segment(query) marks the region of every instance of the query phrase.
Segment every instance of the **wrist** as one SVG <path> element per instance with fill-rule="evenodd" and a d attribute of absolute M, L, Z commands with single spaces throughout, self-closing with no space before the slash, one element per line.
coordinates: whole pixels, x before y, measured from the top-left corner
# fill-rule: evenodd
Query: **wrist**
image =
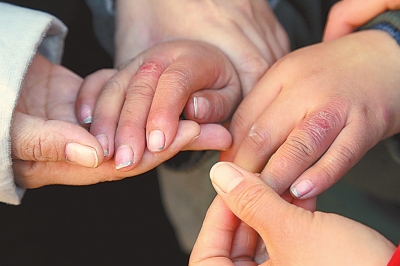
<path fill-rule="evenodd" d="M 387 33 L 400 45 L 400 13 L 399 9 L 394 11 L 387 11 L 383 13 L 382 13 L 370 21 L 360 28 L 360 30 L 370 29 L 374 29 L 381 30 Z"/>
<path fill-rule="evenodd" d="M 120 65 L 125 62 L 133 58 L 143 51 L 149 48 L 151 32 L 151 28 L 158 28 L 156 27 L 152 27 L 154 14 L 154 9 L 152 6 L 152 1 L 144 0 L 137 0 L 133 1 L 129 0 L 116 0 L 116 7 L 115 5 L 116 14 L 115 49 L 115 56 L 114 61 L 116 66 Z"/>

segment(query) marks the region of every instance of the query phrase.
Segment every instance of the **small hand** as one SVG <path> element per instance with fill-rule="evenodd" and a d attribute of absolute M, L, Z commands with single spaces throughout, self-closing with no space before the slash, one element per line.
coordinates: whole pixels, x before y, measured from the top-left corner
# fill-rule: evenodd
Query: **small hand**
<path fill-rule="evenodd" d="M 155 46 L 129 62 L 118 71 L 112 70 L 102 70 L 93 74 L 86 79 L 79 93 L 77 103 L 77 113 L 84 123 L 87 117 L 91 123 L 90 132 L 99 139 L 105 151 L 105 158 L 110 159 L 115 153 L 115 161 L 117 168 L 126 171 L 130 170 L 138 164 L 147 149 L 155 153 L 161 152 L 168 148 L 174 140 L 180 117 L 183 111 L 186 119 L 198 122 L 202 128 L 199 136 L 191 145 L 186 147 L 192 149 L 227 149 L 231 144 L 231 135 L 222 125 L 216 124 L 226 121 L 232 114 L 241 99 L 241 91 L 236 72 L 227 57 L 215 47 L 205 43 L 190 41 L 166 42 Z"/>
<path fill-rule="evenodd" d="M 234 140 L 232 148 L 221 155 L 221 160 L 231 161 L 253 172 L 261 172 L 261 178 L 281 195 L 291 187 L 291 194 L 297 199 L 311 199 L 327 189 L 346 173 L 372 147 L 381 140 L 395 134 L 400 131 L 400 91 L 398 87 L 400 83 L 400 49 L 394 39 L 384 32 L 375 30 L 367 30 L 348 35 L 329 42 L 325 42 L 297 50 L 277 62 L 243 101 L 235 113 L 230 127 Z M 302 206 L 311 209 L 314 204 L 310 202 Z M 305 204 L 298 200 L 295 204 Z"/>

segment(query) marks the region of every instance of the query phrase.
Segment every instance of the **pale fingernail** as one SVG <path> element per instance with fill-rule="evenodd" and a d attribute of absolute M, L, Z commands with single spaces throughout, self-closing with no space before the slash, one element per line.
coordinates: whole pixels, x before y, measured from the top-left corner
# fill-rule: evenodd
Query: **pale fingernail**
<path fill-rule="evenodd" d="M 97 140 L 98 140 L 101 145 L 103 149 L 103 153 L 104 157 L 107 157 L 109 154 L 109 144 L 107 136 L 104 134 L 100 134 L 95 136 Z"/>
<path fill-rule="evenodd" d="M 214 165 L 210 171 L 210 176 L 212 183 L 218 187 L 221 190 L 226 193 L 230 192 L 235 188 L 243 181 L 244 177 L 241 173 L 229 164 L 227 163 L 218 163 Z"/>
<path fill-rule="evenodd" d="M 164 149 L 165 145 L 165 136 L 163 132 L 159 130 L 155 130 L 151 132 L 150 133 L 148 139 L 148 149 L 153 152 L 156 152 L 161 151 Z"/>
<path fill-rule="evenodd" d="M 92 111 L 90 106 L 88 105 L 82 105 L 81 110 L 80 108 L 80 113 L 83 124 L 90 124 L 92 121 Z"/>
<path fill-rule="evenodd" d="M 206 118 L 209 111 L 210 105 L 210 104 L 207 98 L 203 97 L 193 97 L 194 113 L 194 118 L 201 119 L 202 119 Z"/>
<path fill-rule="evenodd" d="M 292 186 L 290 190 L 293 196 L 297 197 L 295 198 L 300 198 L 304 196 L 310 192 L 314 189 L 314 185 L 313 184 L 310 180 L 307 179 L 303 179 L 293 186 Z"/>
<path fill-rule="evenodd" d="M 91 147 L 76 143 L 69 143 L 66 145 L 66 149 L 65 151 L 66 155 L 66 159 L 70 162 L 83 166 L 93 168 L 97 167 L 99 162 L 97 154 L 95 149 Z"/>
<path fill-rule="evenodd" d="M 116 152 L 115 156 L 116 170 L 118 170 L 126 167 L 133 164 L 134 162 L 134 153 L 131 147 L 127 145 L 123 145 L 119 146 Z"/>

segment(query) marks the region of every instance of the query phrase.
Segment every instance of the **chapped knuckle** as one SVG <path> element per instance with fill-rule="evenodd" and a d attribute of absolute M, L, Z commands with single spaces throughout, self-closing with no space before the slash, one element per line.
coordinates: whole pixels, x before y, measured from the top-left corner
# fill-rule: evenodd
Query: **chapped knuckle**
<path fill-rule="evenodd" d="M 262 202 L 263 195 L 266 193 L 266 189 L 262 186 L 259 184 L 255 184 L 250 186 L 245 189 L 236 197 L 235 198 L 235 203 L 234 203 L 237 211 L 245 217 L 250 220 L 253 220 L 256 215 L 257 211 L 261 208 L 259 206 Z"/>

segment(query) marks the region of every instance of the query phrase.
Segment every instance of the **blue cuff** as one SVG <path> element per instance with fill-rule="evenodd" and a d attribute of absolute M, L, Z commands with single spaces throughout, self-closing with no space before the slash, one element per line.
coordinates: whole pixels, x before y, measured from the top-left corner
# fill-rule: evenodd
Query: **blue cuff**
<path fill-rule="evenodd" d="M 395 27 L 389 23 L 379 23 L 367 28 L 369 29 L 373 29 L 382 30 L 386 32 L 396 40 L 399 45 L 400 45 L 400 31 Z"/>

